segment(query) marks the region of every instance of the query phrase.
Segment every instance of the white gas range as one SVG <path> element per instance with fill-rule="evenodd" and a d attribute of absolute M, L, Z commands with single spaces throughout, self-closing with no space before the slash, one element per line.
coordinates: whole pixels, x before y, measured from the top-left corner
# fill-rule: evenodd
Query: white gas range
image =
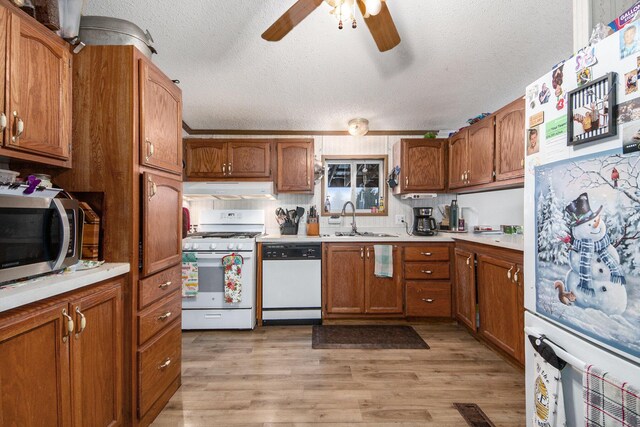
<path fill-rule="evenodd" d="M 208 210 L 200 213 L 198 232 L 188 235 L 183 241 L 183 253 L 195 255 L 198 279 L 198 291 L 195 296 L 183 298 L 182 329 L 254 329 L 256 320 L 256 260 L 255 237 L 265 232 L 265 216 L 263 210 Z M 221 260 L 231 253 L 241 255 L 243 260 L 241 278 L 241 301 L 234 303 L 225 302 L 225 272 Z"/>

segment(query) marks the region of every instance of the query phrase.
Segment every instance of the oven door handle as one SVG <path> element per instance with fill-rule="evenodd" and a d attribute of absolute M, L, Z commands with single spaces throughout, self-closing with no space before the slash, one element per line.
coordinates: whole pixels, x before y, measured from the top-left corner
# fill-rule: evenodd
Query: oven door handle
<path fill-rule="evenodd" d="M 57 258 L 52 265 L 52 270 L 56 270 L 61 268 L 65 260 L 68 250 L 70 239 L 70 229 L 68 217 L 65 208 L 62 203 L 60 199 L 52 199 L 51 207 L 55 209 L 59 215 L 60 220 L 61 224 L 62 236 L 62 242 L 61 246 L 60 251 Z"/>
<path fill-rule="evenodd" d="M 219 254 L 214 254 L 198 252 L 195 252 L 197 260 L 221 260 L 226 256 L 231 254 L 231 250 L 229 253 Z M 252 254 L 250 254 L 240 253 L 245 260 L 253 258 Z"/>

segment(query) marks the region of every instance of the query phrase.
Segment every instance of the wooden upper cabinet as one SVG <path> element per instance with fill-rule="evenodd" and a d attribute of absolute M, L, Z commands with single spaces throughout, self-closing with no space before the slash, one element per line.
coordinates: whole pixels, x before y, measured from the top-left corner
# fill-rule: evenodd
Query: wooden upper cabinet
<path fill-rule="evenodd" d="M 496 120 L 496 180 L 499 181 L 522 177 L 524 176 L 525 136 L 525 103 L 524 99 L 518 99 L 500 110 L 495 114 Z"/>
<path fill-rule="evenodd" d="M 476 298 L 475 275 L 475 265 L 474 267 L 475 254 L 461 249 L 455 249 L 455 270 L 456 274 L 455 281 L 455 314 L 457 319 L 471 329 L 476 331 Z"/>
<path fill-rule="evenodd" d="M 122 375 L 123 355 L 122 347 L 124 341 L 122 323 L 121 279 L 118 279 L 112 288 L 103 292 L 94 293 L 72 301 L 70 306 L 76 328 L 71 344 L 71 375 L 72 407 L 74 426 L 113 426 L 122 424 L 122 411 L 123 379 Z M 83 316 L 85 321 L 84 329 L 82 329 L 82 320 Z"/>
<path fill-rule="evenodd" d="M 231 141 L 227 142 L 226 177 L 231 178 L 267 178 L 271 176 L 271 141 L 253 141 L 239 140 L 237 141 Z"/>
<path fill-rule="evenodd" d="M 449 188 L 459 188 L 464 186 L 466 182 L 465 173 L 467 169 L 467 156 L 468 152 L 467 148 L 468 144 L 468 129 L 464 129 L 451 137 L 449 144 Z"/>
<path fill-rule="evenodd" d="M 314 143 L 312 138 L 308 140 L 293 140 L 277 141 L 277 190 L 281 193 L 312 193 L 314 186 Z"/>
<path fill-rule="evenodd" d="M 145 172 L 142 176 L 142 231 L 141 235 L 143 255 L 142 260 L 142 276 L 147 276 L 181 262 L 181 245 L 182 233 L 181 229 L 182 215 L 182 182 L 177 179 L 168 178 Z"/>
<path fill-rule="evenodd" d="M 447 139 L 402 139 L 400 142 L 400 192 L 440 191 L 444 191 L 446 187 L 445 179 L 446 179 L 445 165 L 446 147 Z M 394 146 L 394 156 L 398 155 Z M 393 164 L 397 164 L 397 160 Z"/>
<path fill-rule="evenodd" d="M 6 76 L 8 63 L 7 50 L 7 39 L 9 35 L 9 11 L 5 8 L 0 6 L 0 76 Z M 3 122 L 0 125 L 0 145 L 4 146 L 7 143 L 5 139 L 9 133 L 7 127 L 8 123 L 6 99 L 6 89 L 4 79 L 0 83 L 0 120 Z"/>
<path fill-rule="evenodd" d="M 139 59 L 140 124 L 140 164 L 174 173 L 182 174 L 182 98 L 181 91 L 174 83 L 152 64 L 145 59 Z"/>
<path fill-rule="evenodd" d="M 8 59 L 9 75 L 7 100 L 8 129 L 5 146 L 22 151 L 59 159 L 68 159 L 70 155 L 71 133 L 71 55 L 65 42 L 54 36 L 40 24 L 27 18 L 9 12 L 9 22 Z"/>
<path fill-rule="evenodd" d="M 225 178 L 226 172 L 227 144 L 223 141 L 191 139 L 185 139 L 184 142 L 186 166 L 185 174 L 187 178 Z"/>
<path fill-rule="evenodd" d="M 325 256 L 323 260 L 325 274 L 323 276 L 326 293 L 325 303 L 326 313 L 331 314 L 361 314 L 365 312 L 365 290 L 364 245 L 338 244 L 325 245 Z"/>
<path fill-rule="evenodd" d="M 389 278 L 385 277 L 378 277 L 374 274 L 375 270 L 375 254 L 373 245 L 365 246 L 365 313 L 370 314 L 399 314 L 403 313 L 403 287 L 401 271 L 402 267 L 401 252 L 398 245 L 394 245 L 392 254 L 393 258 L 393 277 Z"/>
<path fill-rule="evenodd" d="M 488 117 L 470 126 L 468 130 L 468 135 L 466 175 L 466 185 L 469 186 L 489 183 L 493 181 L 494 163 L 494 122 L 493 117 Z"/>
<path fill-rule="evenodd" d="M 67 323 L 62 313 L 68 311 L 68 303 L 60 303 L 38 310 L 22 310 L 16 315 L 8 319 L 4 318 L 0 324 L 0 399 L 0 426 L 37 426 L 42 425 L 63 427 L 71 425 L 69 346 L 69 339 L 62 340 L 67 333 Z"/>
<path fill-rule="evenodd" d="M 519 287 L 514 280 L 514 276 L 517 269 L 517 264 L 509 260 L 487 255 L 482 254 L 478 256 L 477 279 L 478 299 L 480 317 L 479 333 L 514 359 L 518 359 L 523 345 L 520 341 L 522 334 L 520 330 L 521 321 L 519 320 L 522 310 L 519 306 Z"/>

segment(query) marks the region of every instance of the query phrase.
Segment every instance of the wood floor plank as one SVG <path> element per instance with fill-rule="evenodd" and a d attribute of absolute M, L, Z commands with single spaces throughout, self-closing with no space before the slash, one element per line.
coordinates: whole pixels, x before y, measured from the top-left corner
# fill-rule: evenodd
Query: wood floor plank
<path fill-rule="evenodd" d="M 477 403 L 496 425 L 513 427 L 525 424 L 524 373 L 503 360 L 499 355 L 476 340 L 465 330 L 453 322 L 413 323 L 415 330 L 431 345 L 431 350 L 312 350 L 311 345 L 311 326 L 265 327 L 252 331 L 210 331 L 184 332 L 183 337 L 183 384 L 152 425 L 157 426 L 307 427 L 320 425 L 324 427 L 365 426 L 369 427 L 466 426 L 465 422 L 451 403 L 460 401 Z M 354 325 L 360 322 L 340 322 Z"/>

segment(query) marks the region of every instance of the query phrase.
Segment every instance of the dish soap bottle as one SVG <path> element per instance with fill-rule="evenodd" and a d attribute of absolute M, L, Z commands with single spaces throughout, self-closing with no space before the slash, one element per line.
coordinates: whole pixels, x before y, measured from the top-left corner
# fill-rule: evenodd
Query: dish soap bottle
<path fill-rule="evenodd" d="M 458 231 L 458 209 L 457 200 L 453 199 L 451 203 L 450 208 L 450 223 L 451 231 Z"/>
<path fill-rule="evenodd" d="M 458 229 L 459 232 L 463 232 L 466 231 L 465 228 L 465 220 L 463 217 L 463 209 L 459 207 L 458 210 L 459 210 Z"/>
<path fill-rule="evenodd" d="M 331 210 L 331 206 L 329 198 L 329 196 L 327 196 L 324 204 L 324 208 L 325 212 L 329 213 Z"/>

